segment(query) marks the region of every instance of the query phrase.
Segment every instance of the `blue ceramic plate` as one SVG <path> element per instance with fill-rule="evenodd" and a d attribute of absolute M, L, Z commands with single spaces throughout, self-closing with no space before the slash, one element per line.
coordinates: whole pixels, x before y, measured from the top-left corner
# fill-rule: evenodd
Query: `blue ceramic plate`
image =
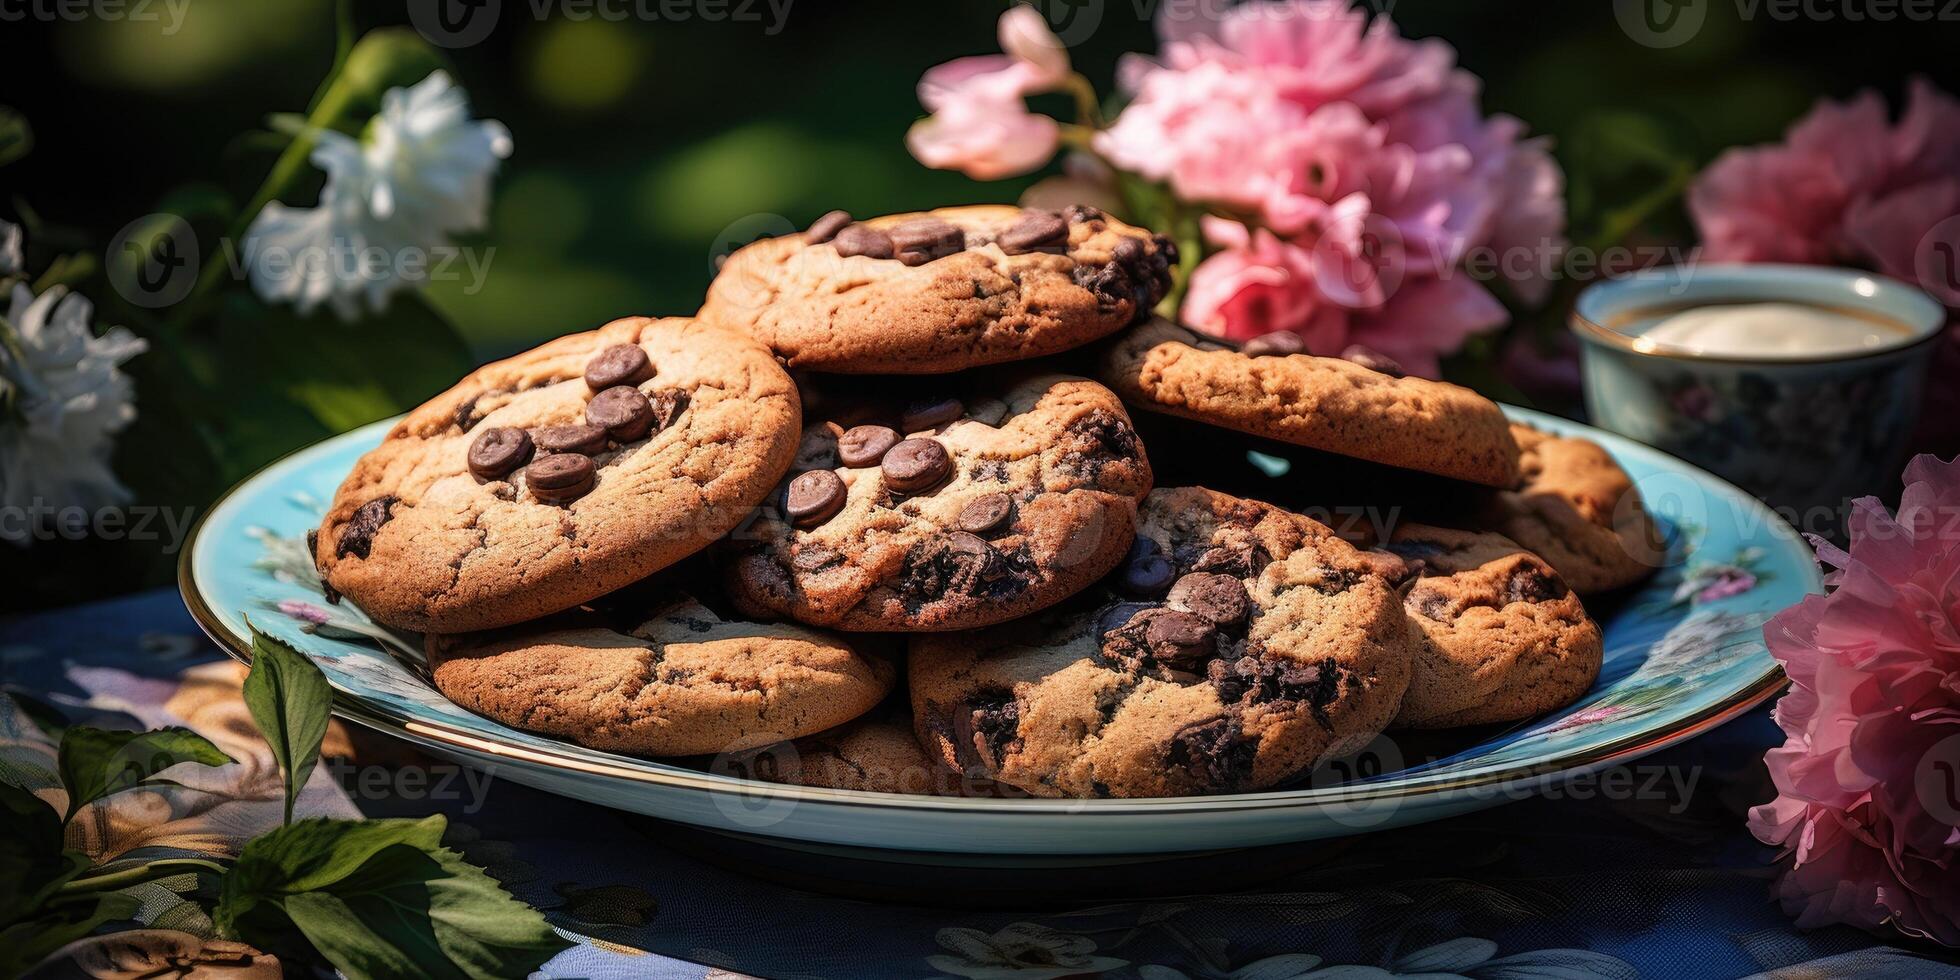
<path fill-rule="evenodd" d="M 1671 541 L 1671 564 L 1641 589 L 1603 609 L 1606 659 L 1595 689 L 1569 708 L 1521 725 L 1444 734 L 1384 736 L 1358 756 L 1330 765 L 1297 786 L 1266 792 L 1197 798 L 1126 800 L 952 799 L 801 788 L 756 782 L 676 764 L 597 751 L 505 727 L 452 705 L 429 684 L 416 638 L 377 627 L 349 605 L 325 605 L 303 541 L 355 459 L 378 442 L 391 423 L 376 423 L 286 457 L 231 491 L 203 519 L 180 568 L 180 584 L 188 606 L 215 641 L 241 659 L 250 655 L 246 619 L 310 655 L 333 683 L 341 716 L 409 740 L 433 752 L 548 791 L 708 828 L 802 843 L 996 855 L 1163 854 L 1324 838 L 1425 821 L 1515 799 L 1577 774 L 1616 765 L 1719 725 L 1773 695 L 1783 677 L 1761 641 L 1766 617 L 1822 587 L 1810 552 L 1790 528 L 1755 500 L 1712 476 L 1636 443 L 1548 416 L 1512 409 L 1512 416 L 1543 428 L 1597 440 L 1632 474 Z"/>

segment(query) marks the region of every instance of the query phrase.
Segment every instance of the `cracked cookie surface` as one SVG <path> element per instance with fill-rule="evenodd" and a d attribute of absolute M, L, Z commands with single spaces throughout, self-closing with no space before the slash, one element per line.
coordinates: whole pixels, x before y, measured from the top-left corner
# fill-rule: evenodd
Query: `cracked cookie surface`
<path fill-rule="evenodd" d="M 357 463 L 334 497 L 313 546 L 325 583 L 384 624 L 421 632 L 461 632 L 510 625 L 578 605 L 637 580 L 700 549 L 736 526 L 773 487 L 793 458 L 801 411 L 795 386 L 771 356 L 748 337 L 692 320 L 631 318 L 552 341 L 524 354 L 487 365 L 408 415 Z"/>
<path fill-rule="evenodd" d="M 743 751 L 829 729 L 859 716 L 877 704 L 894 684 L 894 667 L 882 658 L 861 655 L 841 638 L 791 624 L 760 624 L 724 619 L 689 596 L 680 595 L 636 626 L 621 629 L 596 616 L 569 616 L 487 633 L 427 637 L 426 644 L 435 687 L 453 702 L 511 727 L 569 740 L 591 748 L 653 756 L 702 755 Z"/>
<path fill-rule="evenodd" d="M 812 408 L 780 513 L 764 512 L 753 525 L 735 534 L 724 559 L 729 596 L 744 612 L 857 631 L 952 630 L 997 623 L 1047 607 L 1091 584 L 1121 559 L 1133 536 L 1136 503 L 1150 487 L 1150 467 L 1118 398 L 1094 382 L 1062 375 L 1026 375 L 1004 378 L 968 378 L 909 408 L 897 400 L 868 399 Z"/>
<path fill-rule="evenodd" d="M 1500 407 L 1468 389 L 1438 381 L 1399 377 L 1340 358 L 1280 353 L 1257 356 L 1239 351 L 1158 317 L 1114 341 L 1101 354 L 1101 379 L 1134 406 L 1297 445 L 1500 488 L 1515 487 L 1519 478 L 1519 450 Z"/>
<path fill-rule="evenodd" d="M 1323 760 L 1355 751 L 1381 731 L 1397 711 L 1410 676 L 1412 640 L 1390 576 L 1401 573 L 1398 560 L 1357 550 L 1316 522 L 1262 503 L 1195 488 L 1153 490 L 1141 509 L 1137 542 L 1126 565 L 1093 591 L 1062 608 L 1015 623 L 969 633 L 913 637 L 910 644 L 909 689 L 920 741 L 958 770 L 1048 797 L 1150 797 L 1258 790 L 1301 775 Z"/>
<path fill-rule="evenodd" d="M 1382 548 L 1404 561 L 1413 580 L 1406 586 L 1404 605 L 1416 637 L 1414 671 L 1395 724 L 1399 727 L 1442 728 L 1523 720 L 1563 707 L 1586 693 L 1598 675 L 1603 653 L 1602 633 L 1577 596 L 1543 560 L 1501 535 L 1404 524 Z"/>
<path fill-rule="evenodd" d="M 941 373 L 1051 354 L 1095 340 L 1143 317 L 1168 291 L 1176 247 L 1168 240 L 1083 207 L 1051 213 L 1008 206 L 970 206 L 880 217 L 835 230 L 821 221 L 810 232 L 759 241 L 731 254 L 712 284 L 699 317 L 750 332 L 794 367 L 827 372 L 918 374 Z M 906 252 L 907 228 L 944 233 L 945 239 L 921 233 L 916 251 Z"/>
<path fill-rule="evenodd" d="M 1574 590 L 1588 594 L 1622 588 L 1644 580 L 1663 562 L 1666 550 L 1657 529 L 1629 475 L 1600 444 L 1584 439 L 1556 436 L 1519 424 L 1510 430 L 1521 451 L 1522 481 L 1513 489 L 1494 494 L 1481 516 L 1482 523 L 1544 558 Z"/>

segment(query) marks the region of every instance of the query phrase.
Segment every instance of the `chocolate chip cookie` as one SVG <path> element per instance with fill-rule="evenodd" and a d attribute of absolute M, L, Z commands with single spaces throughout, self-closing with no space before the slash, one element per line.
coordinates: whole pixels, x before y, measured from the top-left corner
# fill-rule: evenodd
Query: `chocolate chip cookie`
<path fill-rule="evenodd" d="M 1351 358 L 1317 357 L 1275 340 L 1257 339 L 1239 350 L 1158 318 L 1113 341 L 1101 355 L 1101 378 L 1133 406 L 1183 417 L 1279 441 L 1500 488 L 1517 485 L 1519 450 L 1500 407 L 1470 390 L 1441 382 L 1401 377 L 1392 365 L 1359 350 Z"/>
<path fill-rule="evenodd" d="M 1395 723 L 1398 727 L 1445 728 L 1522 720 L 1566 706 L 1588 690 L 1599 673 L 1603 650 L 1601 631 L 1573 592 L 1543 560 L 1503 536 L 1407 524 L 1397 530 L 1383 549 L 1403 559 L 1413 580 L 1406 588 L 1404 606 L 1417 634 L 1413 675 Z"/>
<path fill-rule="evenodd" d="M 646 576 L 704 547 L 738 524 L 774 487 L 794 457 L 800 414 L 798 393 L 786 374 L 762 347 L 742 334 L 690 320 L 630 318 L 485 366 L 401 420 L 378 447 L 361 458 L 336 495 L 315 539 L 315 556 L 327 584 L 384 624 L 419 632 L 460 632 L 509 625 L 572 607 Z"/>
<path fill-rule="evenodd" d="M 1104 336 L 1147 315 L 1168 291 L 1177 250 L 1169 239 L 1118 221 L 1091 207 L 1051 211 L 1003 206 L 968 206 L 854 221 L 840 211 L 824 216 L 805 233 L 755 242 L 730 256 L 711 286 L 700 317 L 750 332 L 795 367 L 827 372 L 915 374 L 941 373 L 1052 354 Z"/>
<path fill-rule="evenodd" d="M 1034 375 L 936 386 L 910 404 L 873 398 L 814 407 L 780 506 L 734 537 L 726 562 L 730 596 L 744 612 L 857 631 L 952 630 L 998 623 L 1051 605 L 1093 583 L 1119 561 L 1133 536 L 1135 503 L 1150 487 L 1150 469 L 1118 398 L 1095 382 L 1059 375 Z"/>
<path fill-rule="evenodd" d="M 838 637 L 790 624 L 757 624 L 723 618 L 690 597 L 677 595 L 643 622 L 628 627 L 577 614 L 490 633 L 428 637 L 426 643 L 435 687 L 456 704 L 512 727 L 569 740 L 591 748 L 653 756 L 704 755 L 742 751 L 827 730 L 867 712 L 891 689 L 895 672 L 889 661 L 862 655 Z"/>
<path fill-rule="evenodd" d="M 832 730 L 761 749 L 730 759 L 726 768 L 732 774 L 769 782 L 834 789 L 941 796 L 988 795 L 983 784 L 963 793 L 961 775 L 926 754 L 915 737 L 910 717 L 891 718 L 866 717 Z"/>
<path fill-rule="evenodd" d="M 1400 572 L 1399 560 L 1357 550 L 1314 521 L 1265 504 L 1195 488 L 1153 490 L 1142 507 L 1137 540 L 1125 564 L 1094 592 L 1049 613 L 978 632 L 912 638 L 909 687 L 920 741 L 949 765 L 1046 797 L 1154 797 L 1264 789 L 1302 774 L 1324 759 L 1352 752 L 1381 731 L 1395 715 L 1410 677 L 1412 638 L 1390 575 Z"/>
<path fill-rule="evenodd" d="M 1667 548 L 1630 477 L 1601 446 L 1589 440 L 1551 435 L 1524 425 L 1513 425 L 1511 432 L 1522 453 L 1522 479 L 1515 488 L 1493 495 L 1480 517 L 1481 525 L 1497 531 L 1544 558 L 1572 588 L 1587 595 L 1622 588 L 1644 580 L 1663 562 Z"/>

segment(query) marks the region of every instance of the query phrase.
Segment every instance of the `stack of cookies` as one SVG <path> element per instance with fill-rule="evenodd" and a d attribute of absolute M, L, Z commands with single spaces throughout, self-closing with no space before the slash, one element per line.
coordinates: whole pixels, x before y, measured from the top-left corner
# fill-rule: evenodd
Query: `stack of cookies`
<path fill-rule="evenodd" d="M 803 234 L 759 241 L 730 256 L 695 318 L 624 319 L 482 368 L 404 419 L 343 483 L 313 543 L 325 583 L 384 624 L 424 634 L 432 683 L 455 702 L 505 724 L 605 750 L 728 765 L 755 778 L 858 791 L 1133 798 L 1249 791 L 1281 785 L 1391 729 L 1514 723 L 1567 704 L 1588 690 L 1601 664 L 1601 634 L 1581 598 L 1630 586 L 1655 565 L 1654 530 L 1626 476 L 1598 446 L 1510 424 L 1495 404 L 1459 387 L 1409 377 L 1367 350 L 1317 357 L 1287 333 L 1232 346 L 1153 316 L 1178 261 L 1171 241 L 1083 206 L 1056 212 L 986 205 L 857 221 L 833 211 Z M 1295 477 L 1254 499 L 1237 485 L 1248 450 L 1299 453 Z M 1336 526 L 1310 516 L 1354 500 L 1397 519 Z"/>

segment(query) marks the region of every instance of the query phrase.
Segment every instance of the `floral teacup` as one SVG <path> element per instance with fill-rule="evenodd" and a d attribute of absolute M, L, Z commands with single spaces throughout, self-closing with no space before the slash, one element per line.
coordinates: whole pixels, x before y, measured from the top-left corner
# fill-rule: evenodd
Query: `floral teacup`
<path fill-rule="evenodd" d="M 1849 498 L 1880 492 L 1902 463 L 1918 414 L 1930 356 L 1945 320 L 1945 308 L 1924 293 L 1896 280 L 1852 270 L 1794 265 L 1682 265 L 1594 285 L 1580 295 L 1570 325 L 1581 340 L 1586 403 L 1594 424 L 1656 447 L 1721 475 L 1796 518 L 1802 529 L 1832 533 Z M 1868 319 L 1885 326 L 1854 351 L 1833 353 L 1777 351 L 1752 355 L 1710 354 L 1655 342 L 1638 331 L 1658 313 L 1745 304 L 1790 303 Z"/>

